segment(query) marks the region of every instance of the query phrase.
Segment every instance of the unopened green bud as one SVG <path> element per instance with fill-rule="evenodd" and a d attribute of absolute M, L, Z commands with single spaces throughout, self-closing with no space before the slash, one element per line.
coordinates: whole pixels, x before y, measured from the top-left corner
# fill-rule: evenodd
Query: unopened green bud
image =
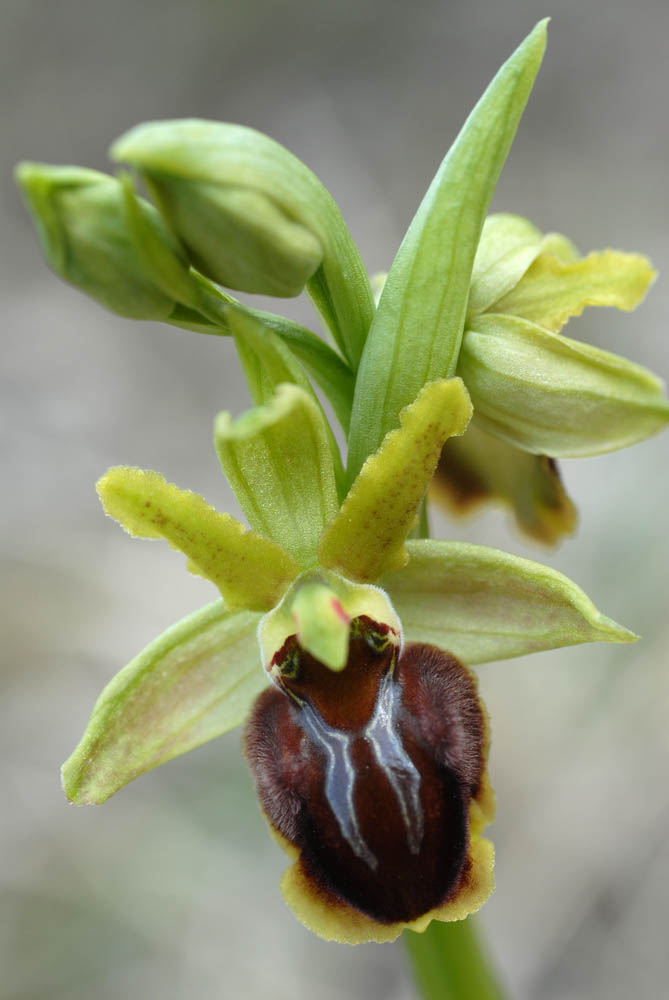
<path fill-rule="evenodd" d="M 580 457 L 608 452 L 640 441 L 660 430 L 669 420 L 669 402 L 663 394 L 663 383 L 644 368 L 615 355 L 550 332 L 537 324 L 515 316 L 496 314 L 484 314 L 475 318 L 475 327 L 466 332 L 460 354 L 458 372 L 467 386 L 474 406 L 475 418 L 481 428 L 527 451 L 554 457 Z"/>
<path fill-rule="evenodd" d="M 318 217 L 322 186 L 300 161 L 270 138 L 245 127 L 205 121 L 189 120 L 146 123 L 133 129 L 114 144 L 110 155 L 116 160 L 128 162 L 140 170 L 164 216 L 182 240 L 197 270 L 228 288 L 283 297 L 298 295 L 320 264 L 324 256 L 322 222 Z"/>
<path fill-rule="evenodd" d="M 16 177 L 34 219 L 46 258 L 57 274 L 78 287 L 115 313 L 134 319 L 167 320 L 175 309 L 174 272 L 178 271 L 187 282 L 188 264 L 177 242 L 153 207 L 143 199 L 133 199 L 134 211 L 170 266 L 170 280 L 162 280 L 137 243 L 129 224 L 128 199 L 122 182 L 101 172 L 74 166 L 54 166 L 25 162 L 16 167 Z"/>

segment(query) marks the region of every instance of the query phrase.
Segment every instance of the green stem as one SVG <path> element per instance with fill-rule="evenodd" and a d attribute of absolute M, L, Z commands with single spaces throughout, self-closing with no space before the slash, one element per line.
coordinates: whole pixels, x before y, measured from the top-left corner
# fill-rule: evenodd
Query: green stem
<path fill-rule="evenodd" d="M 505 994 L 498 982 L 473 921 L 471 917 L 463 921 L 448 923 L 433 921 L 422 935 L 406 930 L 403 936 L 407 948 L 419 995 L 425 1000 L 505 1000 Z"/>

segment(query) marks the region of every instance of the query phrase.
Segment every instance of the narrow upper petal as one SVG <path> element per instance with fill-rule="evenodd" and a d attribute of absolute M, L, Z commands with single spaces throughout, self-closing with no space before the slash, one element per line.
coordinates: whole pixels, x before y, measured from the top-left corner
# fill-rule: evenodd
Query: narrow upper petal
<path fill-rule="evenodd" d="M 333 569 L 354 580 L 374 582 L 382 573 L 403 565 L 406 561 L 404 542 L 413 525 L 416 513 L 433 475 L 443 443 L 449 436 L 463 432 L 471 416 L 471 406 L 468 395 L 460 379 L 434 381 L 425 385 L 414 402 L 401 413 L 401 427 L 388 433 L 377 452 L 368 458 L 338 512 L 326 528 L 319 546 L 320 563 L 326 568 Z"/>
<path fill-rule="evenodd" d="M 129 467 L 114 467 L 98 481 L 97 488 L 106 513 L 118 521 L 129 534 L 136 537 L 165 539 L 188 557 L 188 569 L 208 579 L 218 587 L 229 608 L 245 608 L 258 611 L 267 610 L 275 605 L 298 571 L 297 565 L 291 555 L 275 543 L 244 529 L 243 525 L 229 515 L 219 513 L 197 494 L 179 489 L 157 473 Z"/>

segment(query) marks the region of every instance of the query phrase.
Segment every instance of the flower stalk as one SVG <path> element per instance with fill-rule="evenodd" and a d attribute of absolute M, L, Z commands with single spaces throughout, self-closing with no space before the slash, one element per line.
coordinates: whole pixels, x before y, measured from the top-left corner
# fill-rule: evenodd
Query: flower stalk
<path fill-rule="evenodd" d="M 502 988 L 482 941 L 474 917 L 466 920 L 448 924 L 433 922 L 423 934 L 406 931 L 403 938 L 419 992 L 423 1000 L 506 1000 L 507 994 Z"/>

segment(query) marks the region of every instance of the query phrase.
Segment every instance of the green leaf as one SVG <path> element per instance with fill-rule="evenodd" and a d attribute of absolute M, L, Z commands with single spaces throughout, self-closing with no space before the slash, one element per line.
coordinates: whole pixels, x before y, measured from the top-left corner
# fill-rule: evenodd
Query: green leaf
<path fill-rule="evenodd" d="M 429 495 L 443 502 L 450 512 L 458 514 L 466 513 L 480 503 L 489 500 L 502 502 L 512 510 L 519 528 L 532 538 L 547 545 L 554 545 L 565 535 L 574 534 L 577 522 L 577 512 L 562 484 L 556 461 L 544 455 L 531 454 L 481 430 L 473 419 L 462 437 L 448 439 L 443 449 Z"/>
<path fill-rule="evenodd" d="M 311 397 L 322 412 L 321 406 L 301 364 L 287 344 L 276 333 L 257 318 L 234 306 L 227 306 L 224 311 L 229 326 L 232 331 L 252 399 L 259 406 L 270 402 L 277 386 L 283 383 L 292 383 L 298 386 Z M 339 495 L 343 494 L 345 476 L 337 442 L 324 414 L 323 415 L 329 446 L 334 466 Z"/>
<path fill-rule="evenodd" d="M 600 613 L 581 589 L 565 576 L 549 567 L 487 547 L 463 543 L 431 540 L 407 541 L 410 560 L 408 566 L 384 577 L 379 583 L 388 593 L 402 621 L 406 640 L 430 643 L 450 652 L 467 664 L 481 663 L 584 642 L 632 642 L 637 636 Z"/>
<path fill-rule="evenodd" d="M 216 418 L 214 437 L 216 450 L 224 472 L 252 528 L 292 553 L 301 568 L 315 564 L 318 541 L 325 525 L 337 510 L 338 502 L 333 463 L 328 442 L 327 425 L 320 409 L 310 395 L 294 384 L 279 385 L 268 405 L 251 410 L 234 422 L 229 413 L 222 413 Z"/>
<path fill-rule="evenodd" d="M 267 676 L 261 668 L 256 634 L 259 614 L 248 612 L 228 612 L 218 600 L 175 624 L 149 645 L 106 686 L 96 704 L 82 740 L 62 769 L 64 792 L 76 804 L 100 804 L 134 778 L 242 724 L 257 696 L 267 683 Z"/>
<path fill-rule="evenodd" d="M 440 452 L 445 440 L 464 431 L 471 416 L 471 403 L 460 379 L 433 381 L 422 388 L 416 400 L 400 413 L 400 427 L 386 435 L 378 452 L 368 459 L 358 475 L 340 509 L 324 532 L 319 548 L 320 564 L 355 580 L 374 582 L 382 573 L 403 565 L 406 561 L 405 540 L 413 525 L 419 507 L 434 473 Z"/>
<path fill-rule="evenodd" d="M 202 273 L 225 286 L 251 292 L 283 296 L 298 295 L 305 284 L 346 358 L 357 365 L 373 314 L 373 301 L 366 271 L 336 203 L 318 178 L 296 157 L 272 139 L 252 129 L 227 123 L 193 119 L 144 123 L 133 128 L 112 146 L 111 158 L 133 164 L 140 170 L 162 213 L 189 250 L 192 262 Z"/>
<path fill-rule="evenodd" d="M 464 338 L 458 371 L 471 395 L 477 423 L 481 428 L 525 450 L 554 457 L 580 457 L 603 453 L 633 444 L 659 431 L 669 421 L 669 403 L 663 395 L 663 384 L 651 372 L 618 356 L 550 332 L 526 320 L 517 317 L 491 313 L 478 316 Z"/>
<path fill-rule="evenodd" d="M 188 570 L 208 579 L 218 587 L 229 608 L 244 608 L 256 611 L 265 611 L 274 606 L 298 572 L 297 564 L 286 551 L 274 543 L 251 532 L 229 515 L 217 512 L 199 495 L 166 482 L 158 473 L 129 467 L 113 467 L 97 482 L 97 490 L 106 513 L 117 521 L 132 537 L 163 538 L 188 557 Z"/>
<path fill-rule="evenodd" d="M 469 117 L 442 164 L 412 222 L 390 270 L 365 347 L 357 379 L 350 434 L 348 471 L 349 481 L 356 476 L 367 456 L 376 451 L 386 433 L 398 425 L 400 409 L 412 402 L 425 382 L 455 375 L 467 304 L 473 263 L 486 211 L 530 92 L 544 52 L 547 21 L 542 21 L 504 64 Z"/>
<path fill-rule="evenodd" d="M 645 256 L 612 250 L 591 253 L 584 258 L 566 261 L 544 252 L 537 258 L 514 288 L 496 302 L 495 312 L 518 315 L 557 334 L 570 317 L 580 315 L 587 306 L 606 306 L 631 311 L 641 302 L 655 275 L 649 260 Z"/>

